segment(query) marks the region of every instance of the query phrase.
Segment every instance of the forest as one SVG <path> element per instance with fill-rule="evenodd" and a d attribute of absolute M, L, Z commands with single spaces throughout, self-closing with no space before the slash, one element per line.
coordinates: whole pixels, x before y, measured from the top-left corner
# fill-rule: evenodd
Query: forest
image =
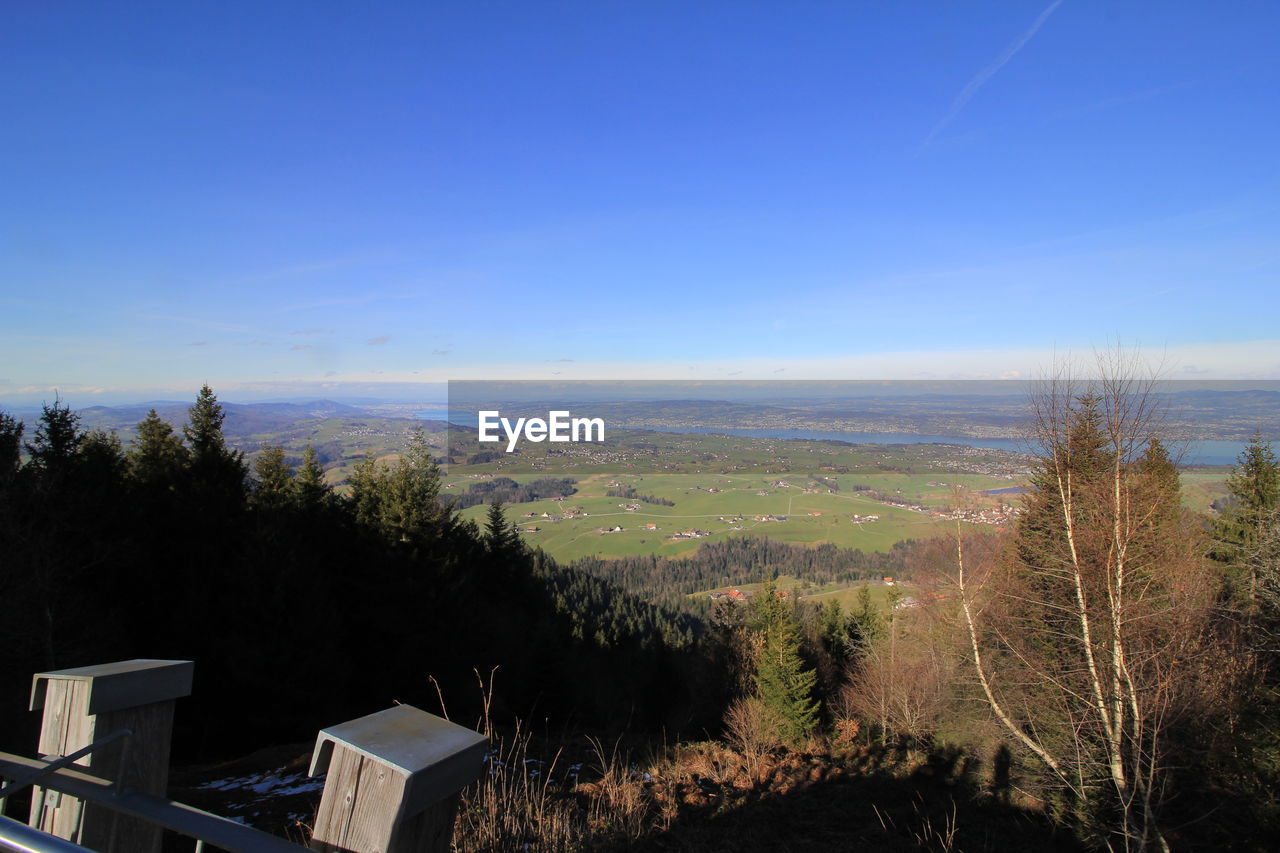
<path fill-rule="evenodd" d="M 29 752 L 36 725 L 23 700 L 32 673 L 133 657 L 195 659 L 197 698 L 180 716 L 175 751 L 180 758 L 207 758 L 312 736 L 316 728 L 387 706 L 394 700 L 435 706 L 434 677 L 462 708 L 477 702 L 474 671 L 504 668 L 501 708 L 512 714 L 540 714 L 606 728 L 624 719 L 678 727 L 698 711 L 696 697 L 678 689 L 692 665 L 696 628 L 693 617 L 665 610 L 601 580 L 524 549 L 505 521 L 486 531 L 459 520 L 451 502 L 441 501 L 439 473 L 419 435 L 393 467 L 364 463 L 352 475 L 350 497 L 340 497 L 325 485 L 314 453 L 293 471 L 279 447 L 262 454 L 252 469 L 222 439 L 222 407 L 205 387 L 180 434 L 152 411 L 127 449 L 112 433 L 79 430 L 76 414 L 58 403 L 47 406 L 32 432 L 8 415 L 0 415 L 0 692 L 0 749 Z"/>
<path fill-rule="evenodd" d="M 151 411 L 127 448 L 111 433 L 82 430 L 73 411 L 54 402 L 32 428 L 0 413 L 0 749 L 29 753 L 36 725 L 22 702 L 32 673 L 136 656 L 196 660 L 196 698 L 180 711 L 175 754 L 184 761 L 206 760 L 309 737 L 317 728 L 402 701 L 430 707 L 443 695 L 459 717 L 484 711 L 506 732 L 527 719 L 553 720 L 565 743 L 588 734 L 647 744 L 645 763 L 599 760 L 597 781 L 564 790 L 481 782 L 459 828 L 455 849 L 768 849 L 784 842 L 798 849 L 962 849 L 1261 850 L 1280 814 L 1280 465 L 1261 435 L 1249 443 L 1228 483 L 1231 497 L 1210 517 L 1182 508 L 1177 466 L 1142 383 L 1112 374 L 1094 382 L 1053 382 L 1031 401 L 1041 455 L 1014 525 L 980 534 L 957 523 L 953 536 L 901 544 L 884 555 L 743 538 L 705 545 L 690 558 L 587 559 L 566 567 L 524 544 L 502 507 L 502 497 L 532 486 L 498 483 L 485 525 L 462 521 L 421 435 L 390 466 L 368 459 L 355 468 L 347 496 L 326 486 L 314 452 L 292 467 L 280 448 L 268 448 L 251 467 L 222 439 L 222 409 L 211 389 L 202 388 L 180 433 Z M 825 581 L 906 575 L 919 593 L 878 607 L 866 588 L 853 607 L 801 603 L 771 585 L 780 572 Z M 683 597 L 711 585 L 764 581 L 752 602 L 691 606 Z M 481 709 L 475 678 L 497 672 L 490 703 Z M 754 837 L 736 836 L 719 822 L 731 813 Z"/>

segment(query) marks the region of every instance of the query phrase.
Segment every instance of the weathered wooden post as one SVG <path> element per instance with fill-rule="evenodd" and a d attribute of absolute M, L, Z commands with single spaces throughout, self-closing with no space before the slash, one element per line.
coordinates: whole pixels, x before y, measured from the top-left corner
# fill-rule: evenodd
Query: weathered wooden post
<path fill-rule="evenodd" d="M 65 757 L 115 732 L 127 729 L 131 734 L 99 746 L 76 765 L 95 775 L 150 794 L 164 796 L 167 792 L 171 738 L 175 699 L 190 695 L 194 665 L 191 661 L 138 659 L 34 675 L 30 710 L 44 709 L 38 750 L 42 756 Z M 33 794 L 29 825 L 92 849 L 159 853 L 161 827 L 121 816 L 100 806 L 36 787 Z"/>
<path fill-rule="evenodd" d="M 461 789 L 481 775 L 487 740 L 484 736 L 408 705 L 401 705 L 320 731 L 309 772 L 313 776 L 328 772 L 313 830 L 311 849 L 328 853 L 448 853 Z"/>

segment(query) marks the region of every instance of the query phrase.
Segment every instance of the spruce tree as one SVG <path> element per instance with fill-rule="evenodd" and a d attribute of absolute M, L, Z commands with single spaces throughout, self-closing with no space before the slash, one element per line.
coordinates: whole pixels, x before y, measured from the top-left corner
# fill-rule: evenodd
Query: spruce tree
<path fill-rule="evenodd" d="M 210 457 L 225 452 L 225 439 L 223 433 L 224 411 L 209 386 L 205 383 L 199 391 L 196 402 L 188 411 L 189 420 L 183 431 L 192 452 L 198 458 Z"/>
<path fill-rule="evenodd" d="M 328 498 L 331 492 L 330 488 L 324 479 L 324 471 L 318 460 L 315 449 L 309 445 L 304 451 L 302 463 L 292 484 L 294 498 L 303 507 L 310 508 L 318 506 Z"/>
<path fill-rule="evenodd" d="M 834 598 L 829 598 L 823 605 L 820 613 L 823 641 L 826 650 L 837 663 L 842 663 L 847 660 L 849 651 L 842 609 L 840 603 Z"/>
<path fill-rule="evenodd" d="M 199 502 L 226 501 L 229 505 L 241 502 L 244 496 L 246 469 L 242 452 L 227 448 L 223 432 L 224 411 L 207 383 L 201 389 L 195 403 L 188 411 L 189 420 L 183 431 L 190 449 L 189 481 Z"/>
<path fill-rule="evenodd" d="M 142 421 L 137 424 L 137 433 L 127 457 L 131 475 L 142 484 L 168 488 L 175 483 L 188 459 L 188 451 L 169 423 L 160 418 L 153 407 Z"/>
<path fill-rule="evenodd" d="M 1177 467 L 1170 456 L 1164 443 L 1157 438 L 1153 438 L 1148 441 L 1143 454 L 1138 460 L 1135 473 L 1147 479 L 1147 485 L 1153 505 L 1159 513 L 1159 521 L 1170 522 L 1181 513 L 1181 485 Z"/>
<path fill-rule="evenodd" d="M 453 512 L 440 503 L 440 474 L 421 429 L 414 429 L 408 446 L 395 466 L 388 469 L 367 458 L 357 465 L 350 478 L 354 508 L 358 521 L 379 531 L 388 541 L 410 544 L 417 548 L 438 537 L 453 520 Z"/>
<path fill-rule="evenodd" d="M 20 464 L 20 456 L 21 440 L 25 425 L 6 413 L 0 412 L 0 487 L 12 481 L 16 475 Z"/>
<path fill-rule="evenodd" d="M 511 554 L 520 547 L 520 538 L 513 525 L 507 521 L 502 500 L 496 499 L 491 502 L 488 510 L 485 528 L 485 541 L 490 553 L 497 555 Z"/>
<path fill-rule="evenodd" d="M 82 475 L 86 479 L 99 482 L 113 482 L 124 478 L 127 469 L 127 464 L 121 441 L 115 433 L 95 428 L 87 433 L 80 444 L 77 453 Z"/>
<path fill-rule="evenodd" d="M 44 404 L 33 442 L 26 444 L 26 448 L 31 457 L 32 464 L 38 468 L 50 473 L 60 472 L 69 467 L 84 437 L 79 428 L 79 416 L 55 399 L 54 405 Z"/>
<path fill-rule="evenodd" d="M 262 507 L 278 507 L 286 503 L 292 491 L 293 469 L 287 464 L 283 447 L 278 445 L 264 447 L 254 465 L 255 478 L 256 482 L 253 497 L 255 505 Z"/>
<path fill-rule="evenodd" d="M 814 670 L 806 667 L 800 653 L 800 638 L 795 620 L 786 603 L 781 598 L 773 581 L 769 581 L 762 588 L 756 603 L 758 622 L 763 633 L 763 641 L 756 664 L 755 683 L 762 702 L 776 720 L 783 740 L 793 748 L 801 746 L 817 724 L 819 704 L 812 696 L 817 679 Z"/>
<path fill-rule="evenodd" d="M 1241 595 L 1256 603 L 1258 597 L 1258 568 L 1253 557 L 1280 507 L 1280 468 L 1270 444 L 1256 432 L 1238 459 L 1238 464 L 1227 481 L 1230 499 L 1220 518 L 1215 520 L 1214 531 L 1216 541 L 1215 556 L 1235 568 L 1245 587 Z"/>

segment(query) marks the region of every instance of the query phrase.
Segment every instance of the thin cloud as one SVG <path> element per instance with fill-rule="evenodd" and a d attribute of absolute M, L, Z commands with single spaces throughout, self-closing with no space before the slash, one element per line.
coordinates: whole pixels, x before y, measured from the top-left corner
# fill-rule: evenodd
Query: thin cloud
<path fill-rule="evenodd" d="M 383 345 L 389 342 L 390 336 L 382 335 L 384 336 L 378 336 L 371 338 L 366 341 L 367 345 L 372 346 L 378 346 Z"/>
<path fill-rule="evenodd" d="M 189 346 L 196 347 L 200 347 L 209 345 L 209 342 L 206 340 L 202 340 L 198 341 L 190 342 Z"/>
<path fill-rule="evenodd" d="M 446 356 L 450 354 L 452 350 L 446 349 L 433 349 L 431 352 L 432 355 L 439 356 Z"/>
<path fill-rule="evenodd" d="M 312 349 L 313 347 L 310 345 L 300 345 L 295 345 L 290 348 L 291 351 L 296 351 Z"/>
<path fill-rule="evenodd" d="M 989 65 L 972 78 L 955 99 L 948 112 L 934 128 L 921 146 L 923 151 L 933 140 L 962 110 L 984 84 L 988 81 L 1030 41 L 1049 17 L 1064 0 L 1054 0 L 1051 4 L 1042 12 L 1028 29 L 1021 34 Z"/>

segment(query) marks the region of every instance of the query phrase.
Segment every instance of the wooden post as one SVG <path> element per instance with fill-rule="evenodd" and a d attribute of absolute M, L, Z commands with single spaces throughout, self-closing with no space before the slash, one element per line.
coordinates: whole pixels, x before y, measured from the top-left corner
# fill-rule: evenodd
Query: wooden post
<path fill-rule="evenodd" d="M 325 853 L 448 853 L 460 790 L 481 775 L 488 740 L 482 735 L 411 706 L 401 705 L 319 732 L 309 772 L 313 776 L 328 772 L 313 830 L 311 849 Z"/>
<path fill-rule="evenodd" d="M 102 746 L 74 765 L 92 774 L 153 795 L 164 796 L 167 792 L 174 700 L 190 693 L 194 666 L 192 662 L 140 659 L 34 675 L 30 709 L 44 709 L 38 752 L 47 757 L 64 757 L 118 730 L 127 729 L 133 734 Z M 38 787 L 34 788 L 29 825 L 91 849 L 159 853 L 161 827 L 123 816 L 97 805 Z"/>

